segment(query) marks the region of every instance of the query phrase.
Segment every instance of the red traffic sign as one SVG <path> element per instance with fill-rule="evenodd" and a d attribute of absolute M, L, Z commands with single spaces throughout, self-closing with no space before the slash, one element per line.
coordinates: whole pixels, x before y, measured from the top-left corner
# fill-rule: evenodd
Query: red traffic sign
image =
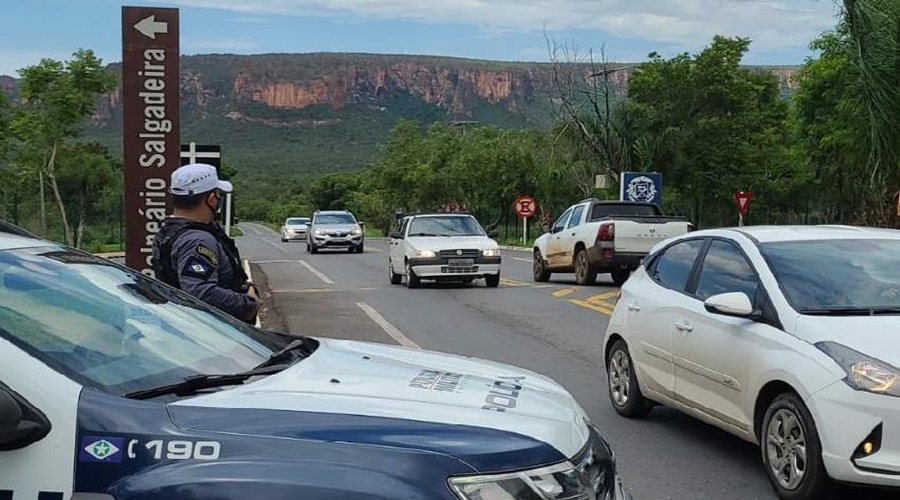
<path fill-rule="evenodd" d="M 753 194 L 749 192 L 744 192 L 743 191 L 735 193 L 734 198 L 736 204 L 739 211 L 742 216 L 746 215 L 750 203 L 753 199 Z"/>
<path fill-rule="evenodd" d="M 532 217 L 536 215 L 537 209 L 537 203 L 534 198 L 527 196 L 522 196 L 517 199 L 514 206 L 516 214 L 520 217 Z"/>

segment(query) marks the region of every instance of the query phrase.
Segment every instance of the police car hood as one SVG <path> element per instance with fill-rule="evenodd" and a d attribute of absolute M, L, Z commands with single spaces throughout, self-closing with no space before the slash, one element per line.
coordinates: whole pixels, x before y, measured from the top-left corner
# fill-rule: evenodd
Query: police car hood
<path fill-rule="evenodd" d="M 343 416 L 367 417 L 407 421 L 411 429 L 419 422 L 490 429 L 523 435 L 550 445 L 566 457 L 572 457 L 584 446 L 589 435 L 586 414 L 566 390 L 547 377 L 512 366 L 471 358 L 377 344 L 318 338 L 320 345 L 312 355 L 286 370 L 246 385 L 173 403 L 171 407 L 177 424 L 202 428 L 204 421 L 178 422 L 177 406 L 229 409 L 277 410 L 331 415 L 338 420 Z M 256 432 L 264 432 L 265 425 L 258 425 Z M 352 441 L 349 433 L 340 439 Z"/>

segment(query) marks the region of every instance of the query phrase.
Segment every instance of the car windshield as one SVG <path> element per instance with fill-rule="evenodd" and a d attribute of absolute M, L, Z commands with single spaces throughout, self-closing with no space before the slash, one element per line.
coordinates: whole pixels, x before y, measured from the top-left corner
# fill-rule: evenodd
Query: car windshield
<path fill-rule="evenodd" d="M 810 312 L 845 309 L 850 310 L 871 310 L 894 309 L 900 306 L 900 241 L 884 239 L 841 239 L 836 240 L 768 243 L 760 245 L 761 251 L 792 306 L 800 312 Z"/>
<path fill-rule="evenodd" d="M 591 221 L 613 216 L 625 217 L 630 216 L 656 216 L 660 215 L 661 211 L 656 205 L 648 204 L 636 204 L 622 203 L 618 204 L 612 203 L 597 204 L 592 208 L 591 217 Z"/>
<path fill-rule="evenodd" d="M 308 218 L 291 218 L 287 220 L 286 225 L 291 226 L 302 225 L 306 225 L 310 222 Z"/>
<path fill-rule="evenodd" d="M 253 369 L 290 342 L 288 337 L 255 329 L 203 304 L 189 295 L 99 258 L 57 247 L 44 247 L 0 252 L 0 336 L 81 384 L 118 395 L 179 382 L 186 377 L 203 374 L 229 374 Z"/>
<path fill-rule="evenodd" d="M 470 216 L 442 216 L 440 217 L 418 217 L 412 220 L 408 235 L 413 236 L 433 236 L 438 237 L 461 236 L 482 236 L 485 234 L 483 230 L 476 220 Z"/>
<path fill-rule="evenodd" d="M 317 216 L 315 222 L 320 225 L 325 225 L 332 224 L 336 225 L 343 224 L 355 224 L 356 222 L 352 215 L 348 214 L 323 214 Z"/>

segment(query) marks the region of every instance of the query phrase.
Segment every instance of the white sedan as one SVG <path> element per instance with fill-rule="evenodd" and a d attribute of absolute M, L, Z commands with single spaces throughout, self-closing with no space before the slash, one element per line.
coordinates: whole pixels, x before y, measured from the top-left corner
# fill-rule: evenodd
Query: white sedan
<path fill-rule="evenodd" d="M 469 283 L 477 279 L 484 278 L 487 286 L 493 288 L 499 286 L 501 259 L 499 246 L 473 216 L 465 214 L 428 214 L 404 217 L 398 231 L 391 234 L 391 246 L 389 260 L 389 275 L 391 284 L 400 284 L 405 275 L 408 288 L 417 288 L 422 280 L 465 282 Z"/>
<path fill-rule="evenodd" d="M 900 293 L 900 232 L 835 226 L 745 228 L 694 232 L 659 244 L 624 286 L 605 338 L 609 398 L 617 412 L 626 417 L 645 417 L 655 404 L 668 405 L 759 445 L 766 471 L 779 496 L 787 500 L 827 499 L 836 496 L 835 482 L 900 488 Z"/>

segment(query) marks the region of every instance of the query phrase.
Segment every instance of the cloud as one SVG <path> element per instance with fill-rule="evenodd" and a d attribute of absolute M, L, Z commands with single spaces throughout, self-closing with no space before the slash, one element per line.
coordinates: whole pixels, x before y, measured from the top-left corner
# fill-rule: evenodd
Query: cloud
<path fill-rule="evenodd" d="M 217 52 L 244 53 L 252 51 L 257 47 L 256 43 L 249 39 L 231 38 L 204 38 L 202 39 L 186 39 L 182 41 L 183 50 L 187 53 L 196 52 Z"/>
<path fill-rule="evenodd" d="M 367 19 L 400 19 L 440 23 L 460 23 L 479 27 L 486 32 L 535 32 L 545 28 L 551 32 L 571 30 L 601 30 L 613 36 L 694 48 L 704 45 L 716 34 L 751 37 L 756 50 L 804 49 L 812 39 L 835 24 L 836 5 L 829 0 L 168 0 L 164 2 L 186 6 L 215 8 L 256 15 L 301 15 L 306 16 L 350 14 Z"/>

